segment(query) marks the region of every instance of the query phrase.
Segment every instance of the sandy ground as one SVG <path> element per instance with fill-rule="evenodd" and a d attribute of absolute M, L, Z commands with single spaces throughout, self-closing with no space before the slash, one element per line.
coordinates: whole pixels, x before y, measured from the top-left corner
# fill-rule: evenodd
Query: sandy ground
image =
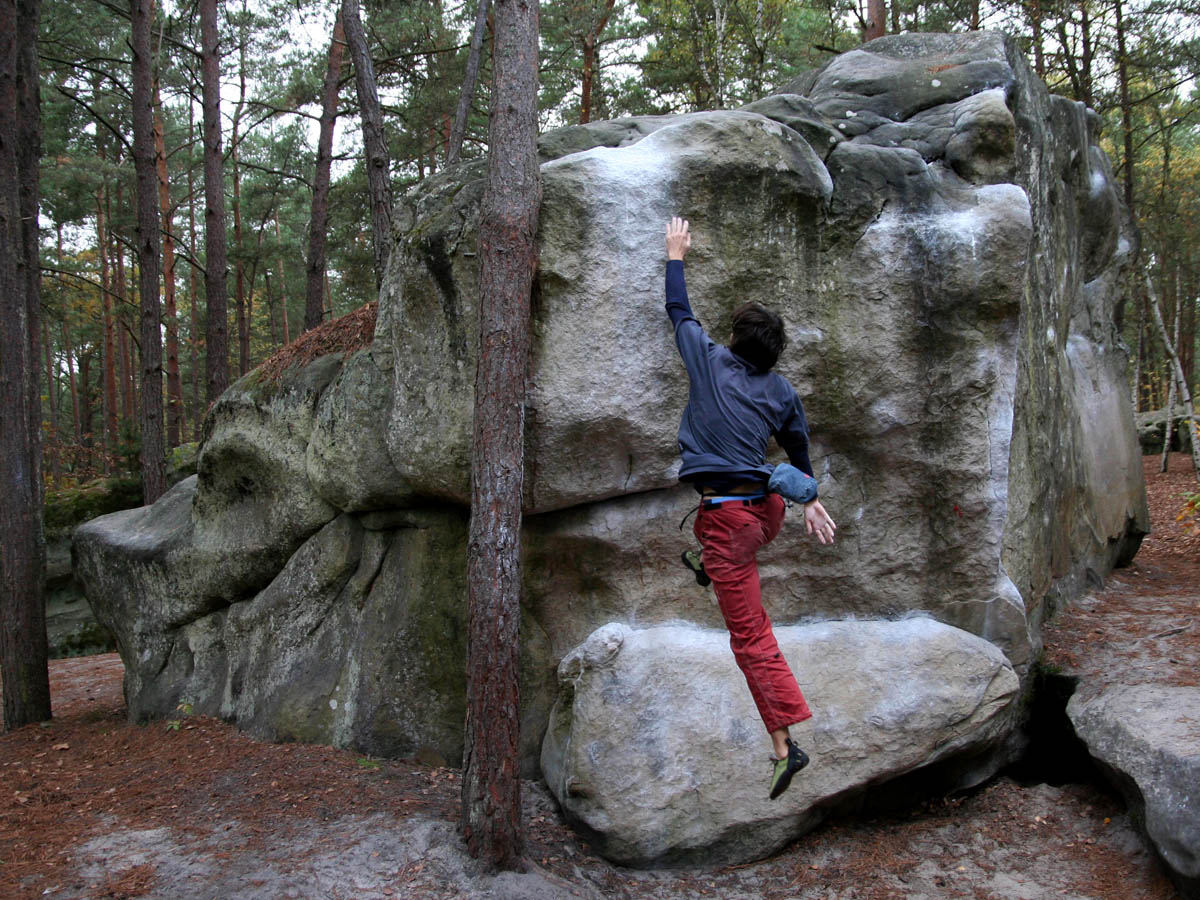
<path fill-rule="evenodd" d="M 190 716 L 139 726 L 125 720 L 119 657 L 106 655 L 52 663 L 53 721 L 0 735 L 0 898 L 159 898 L 163 900 L 448 898 L 601 898 L 819 900 L 940 900 L 947 897 L 992 900 L 1164 900 L 1176 896 L 1119 799 L 1097 784 L 1030 784 L 1003 776 L 968 796 L 939 800 L 887 817 L 853 817 L 827 823 L 771 859 L 748 865 L 708 870 L 646 872 L 615 867 L 598 858 L 564 826 L 543 786 L 530 782 L 525 791 L 528 872 L 488 876 L 466 855 L 457 831 L 459 773 L 404 760 L 379 760 L 325 747 L 258 743 L 217 720 Z M 1182 490 L 1194 482 L 1185 458 L 1176 458 L 1171 476 L 1158 476 L 1156 459 L 1147 467 L 1155 529 L 1135 564 L 1056 619 L 1047 632 L 1047 659 L 1057 667 L 1092 678 L 1125 676 L 1192 684 L 1200 670 L 1195 620 L 1200 609 L 1200 545 L 1174 522 Z"/>

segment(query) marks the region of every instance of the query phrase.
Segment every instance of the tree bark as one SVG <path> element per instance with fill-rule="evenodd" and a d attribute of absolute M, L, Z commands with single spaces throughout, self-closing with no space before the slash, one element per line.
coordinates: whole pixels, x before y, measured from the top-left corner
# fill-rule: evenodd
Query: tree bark
<path fill-rule="evenodd" d="M 1042 28 L 1043 19 L 1042 0 L 1030 0 L 1029 12 L 1031 24 L 1035 71 L 1039 78 L 1045 78 L 1044 40 Z"/>
<path fill-rule="evenodd" d="M 244 274 L 245 250 L 244 246 L 241 210 L 241 185 L 239 160 L 241 135 L 240 128 L 247 88 L 245 74 L 246 63 L 245 50 L 247 37 L 243 25 L 238 42 L 239 68 L 239 96 L 231 126 L 230 157 L 232 169 L 235 260 L 235 316 L 238 338 L 238 376 L 248 373 L 250 365 L 249 352 L 250 330 Z M 243 0 L 241 22 L 247 15 L 247 3 Z"/>
<path fill-rule="evenodd" d="M 355 67 L 357 92 L 360 106 L 365 158 L 370 196 L 376 289 L 381 286 L 390 245 L 392 196 L 389 178 L 389 158 L 374 71 L 364 30 L 359 15 L 358 0 L 343 0 L 341 9 L 343 26 Z"/>
<path fill-rule="evenodd" d="M 309 330 L 321 324 L 323 313 L 323 282 L 327 262 L 326 257 L 332 149 L 337 113 L 338 87 L 344 59 L 345 37 L 342 14 L 340 10 L 335 19 L 322 92 L 320 124 L 309 233 L 304 330 Z M 278 221 L 276 217 L 276 230 L 278 242 Z M 282 263 L 280 274 L 282 280 Z"/>
<path fill-rule="evenodd" d="M 1088 5 L 1091 0 L 1079 0 L 1082 51 L 1080 60 L 1082 96 L 1080 98 L 1088 108 L 1094 107 L 1093 78 L 1093 48 L 1091 32 L 1091 23 Z"/>
<path fill-rule="evenodd" d="M 182 389 L 179 366 L 178 321 L 176 303 L 176 274 L 172 214 L 166 157 L 164 127 L 158 77 L 154 78 L 154 117 L 155 157 L 162 231 L 162 245 L 163 293 L 166 340 L 167 426 L 167 445 L 173 449 L 180 444 L 184 424 Z"/>
<path fill-rule="evenodd" d="M 74 361 L 74 353 L 65 315 L 61 325 L 62 338 L 68 377 L 68 383 L 72 407 L 72 421 L 76 447 L 82 447 L 84 442 L 78 389 L 77 385 Z"/>
<path fill-rule="evenodd" d="M 206 356 L 206 402 L 211 405 L 229 385 L 229 371 L 227 307 L 228 299 L 226 279 L 227 263 L 223 169 L 221 145 L 220 96 L 220 79 L 217 16 L 217 0 L 200 0 L 202 43 L 201 65 L 202 73 L 205 203 L 205 282 L 207 301 Z"/>
<path fill-rule="evenodd" d="M 48 324 L 43 316 L 41 323 L 42 339 L 46 368 L 46 390 L 48 410 L 48 427 L 46 437 L 46 460 L 49 466 L 49 476 L 52 486 L 57 486 L 59 482 L 61 445 L 58 439 L 58 383 Z"/>
<path fill-rule="evenodd" d="M 0 542 L 0 679 L 3 683 L 4 729 L 8 730 L 51 717 L 43 588 L 44 544 L 42 529 L 41 440 L 41 412 L 37 354 L 40 313 L 37 220 L 38 209 L 37 172 L 41 133 L 37 69 L 38 0 L 3 0 L 0 4 L 0 323 L 0 422 L 0 530 L 4 537 Z"/>
<path fill-rule="evenodd" d="M 278 210 L 276 210 L 275 221 L 275 229 L 277 241 L 278 263 L 280 286 L 280 302 L 282 318 L 282 345 L 287 346 L 290 342 L 288 313 L 287 308 L 287 292 L 279 223 Z"/>
<path fill-rule="evenodd" d="M 864 32 L 864 43 L 885 35 L 886 29 L 887 17 L 885 0 L 868 0 L 868 17 L 867 26 Z"/>
<path fill-rule="evenodd" d="M 154 114 L 154 82 L 151 49 L 152 0 L 132 0 L 131 7 L 133 157 L 136 180 L 138 280 L 139 284 L 141 365 L 139 424 L 141 442 L 140 463 L 144 503 L 148 505 L 157 500 L 166 490 L 163 408 L 163 389 L 160 285 L 161 263 L 159 175 L 157 163 Z"/>
<path fill-rule="evenodd" d="M 492 104 L 489 135 L 489 175 L 480 215 L 480 343 L 475 385 L 474 438 L 472 453 L 472 507 L 468 551 L 468 693 L 461 825 L 471 854 L 498 868 L 518 868 L 523 850 L 518 749 L 519 728 L 518 635 L 520 616 L 520 538 L 522 518 L 524 416 L 532 281 L 536 265 L 536 236 L 541 190 L 537 156 L 538 3 L 534 0 L 496 0 Z"/>
<path fill-rule="evenodd" d="M 194 262 L 197 258 L 196 249 L 196 219 L 195 215 L 196 197 L 192 161 L 192 150 L 194 138 L 194 108 L 192 102 L 189 98 L 188 107 L 189 121 L 188 168 L 189 252 L 192 263 L 188 268 L 189 290 L 189 345 L 190 345 L 193 441 L 200 441 L 205 413 L 200 401 L 198 348 L 199 323 L 197 299 L 196 266 Z"/>
<path fill-rule="evenodd" d="M 1128 58 L 1126 47 L 1126 33 L 1121 0 L 1115 0 L 1115 27 L 1117 42 L 1117 60 L 1123 140 L 1123 175 L 1125 203 L 1130 217 L 1136 221 L 1134 202 L 1135 175 L 1133 141 L 1132 106 L 1129 90 L 1129 81 L 1127 68 Z"/>
<path fill-rule="evenodd" d="M 458 160 L 465 135 L 471 106 L 477 81 L 483 41 L 487 25 L 488 12 L 490 4 L 489 0 L 479 0 L 463 83 L 457 104 L 455 117 L 449 141 L 446 161 L 446 165 L 452 165 Z"/>
<path fill-rule="evenodd" d="M 585 124 L 591 121 L 592 94 L 596 73 L 597 43 L 611 15 L 616 0 L 606 0 L 603 13 L 599 19 L 583 38 L 583 62 L 581 80 L 581 101 L 580 124 Z"/>
<path fill-rule="evenodd" d="M 115 304 L 113 325 L 117 340 L 117 354 L 119 366 L 117 370 L 120 416 L 117 432 L 117 443 L 118 457 L 122 456 L 125 449 L 125 441 L 135 417 L 134 409 L 136 389 L 130 337 L 130 330 L 125 311 L 126 305 L 133 306 L 126 271 L 123 245 L 117 240 L 114 232 L 110 228 L 110 234 L 113 238 L 113 251 L 116 271 L 113 286 Z M 117 209 L 123 209 L 121 188 L 118 184 Z"/>
<path fill-rule="evenodd" d="M 105 211 L 105 189 L 103 186 L 97 196 L 97 214 L 96 221 L 98 254 L 100 267 L 101 312 L 103 341 L 102 358 L 104 438 L 101 443 L 104 472 L 108 472 L 111 458 L 118 442 L 118 418 L 115 339 L 113 325 L 113 310 L 111 284 L 109 273 L 109 241 Z"/>

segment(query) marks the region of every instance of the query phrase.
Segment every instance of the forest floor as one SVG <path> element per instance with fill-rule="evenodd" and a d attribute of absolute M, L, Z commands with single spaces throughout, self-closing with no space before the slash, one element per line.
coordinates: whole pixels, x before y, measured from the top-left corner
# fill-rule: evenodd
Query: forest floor
<path fill-rule="evenodd" d="M 467 857 L 457 831 L 459 772 L 406 760 L 382 760 L 320 746 L 260 743 L 215 719 L 187 716 L 140 726 L 127 721 L 121 690 L 122 663 L 111 654 L 51 663 L 54 720 L 0 735 L 0 898 L 114 898 L 302 900 L 627 898 L 631 900 L 758 900 L 940 900 L 945 897 L 990 900 L 1169 900 L 1174 891 L 1119 799 L 1095 783 L 1038 784 L 1004 775 L 966 796 L 929 802 L 896 815 L 832 820 L 764 862 L 707 870 L 637 872 L 598 859 L 564 824 L 544 787 L 528 781 L 525 791 L 528 872 L 488 877 Z M 1183 491 L 1195 483 L 1188 458 L 1177 455 L 1167 476 L 1158 474 L 1157 457 L 1145 462 L 1154 530 L 1131 567 L 1114 574 L 1107 586 L 1059 615 L 1047 630 L 1047 660 L 1054 666 L 1097 674 L 1112 666 L 1148 669 L 1178 683 L 1195 683 L 1200 661 L 1200 537 L 1185 535 L 1175 521 Z"/>

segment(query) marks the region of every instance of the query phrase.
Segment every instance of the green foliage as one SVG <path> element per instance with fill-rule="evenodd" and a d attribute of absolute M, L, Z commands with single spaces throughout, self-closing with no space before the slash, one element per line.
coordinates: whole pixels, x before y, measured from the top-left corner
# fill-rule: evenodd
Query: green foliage
<path fill-rule="evenodd" d="M 131 478 L 110 478 L 96 480 L 76 487 L 45 491 L 44 525 L 47 530 L 69 530 L 95 517 L 120 510 L 142 506 L 142 494 L 140 480 Z"/>

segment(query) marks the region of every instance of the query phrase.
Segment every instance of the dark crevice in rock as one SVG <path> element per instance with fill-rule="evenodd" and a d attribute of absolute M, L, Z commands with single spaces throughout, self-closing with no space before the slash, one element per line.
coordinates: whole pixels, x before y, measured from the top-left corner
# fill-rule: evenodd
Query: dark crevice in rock
<path fill-rule="evenodd" d="M 1109 790 L 1083 741 L 1079 739 L 1067 715 L 1066 708 L 1078 685 L 1078 678 L 1051 670 L 1039 664 L 1035 669 L 1028 719 L 1023 729 L 1026 745 L 1023 753 L 1018 760 L 1009 766 L 1005 773 L 1021 784 L 1026 786 L 1044 783 L 1058 787 L 1074 783 L 1091 783 Z"/>

